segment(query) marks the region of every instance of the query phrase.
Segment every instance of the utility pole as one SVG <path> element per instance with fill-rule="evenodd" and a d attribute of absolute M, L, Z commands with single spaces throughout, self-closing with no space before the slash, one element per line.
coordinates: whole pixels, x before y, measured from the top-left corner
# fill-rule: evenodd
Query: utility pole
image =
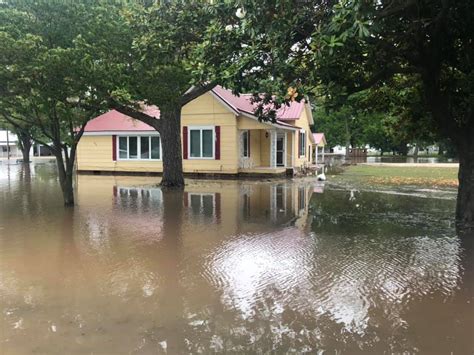
<path fill-rule="evenodd" d="M 9 132 L 7 128 L 6 132 L 7 144 L 7 160 L 10 160 L 10 154 L 9 139 Z"/>

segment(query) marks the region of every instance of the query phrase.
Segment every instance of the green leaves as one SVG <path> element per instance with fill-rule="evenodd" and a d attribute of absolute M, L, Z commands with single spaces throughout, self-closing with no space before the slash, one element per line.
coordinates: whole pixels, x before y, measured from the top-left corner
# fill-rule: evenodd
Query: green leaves
<path fill-rule="evenodd" d="M 40 133 L 42 137 L 58 145 L 57 149 L 77 144 L 78 134 L 77 128 L 100 113 L 103 108 L 103 96 L 99 97 L 96 85 L 100 64 L 91 52 L 89 48 L 104 48 L 104 38 L 109 39 L 117 33 L 111 30 L 107 18 L 111 19 L 110 7 L 104 5 L 96 6 L 87 1 L 61 3 L 41 2 L 11 2 L 0 8 L 1 23 L 0 28 L 0 85 L 2 93 L 0 100 L 0 111 L 7 114 L 17 123 L 33 128 Z M 78 97 L 72 102 L 70 97 Z"/>

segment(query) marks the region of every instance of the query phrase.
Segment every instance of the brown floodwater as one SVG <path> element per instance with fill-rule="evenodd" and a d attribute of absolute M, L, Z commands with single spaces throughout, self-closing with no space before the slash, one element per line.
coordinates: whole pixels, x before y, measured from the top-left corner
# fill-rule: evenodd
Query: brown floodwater
<path fill-rule="evenodd" d="M 158 178 L 79 175 L 76 180 L 77 207 L 63 208 L 55 169 L 52 164 L 0 165 L 0 354 L 75 354 L 290 353 L 345 354 L 372 353 L 473 354 L 473 254 L 469 236 L 457 234 L 453 224 L 455 193 L 426 190 L 408 191 L 369 191 L 323 186 L 311 180 L 254 181 L 188 180 L 185 193 L 162 192 L 156 185 Z"/>

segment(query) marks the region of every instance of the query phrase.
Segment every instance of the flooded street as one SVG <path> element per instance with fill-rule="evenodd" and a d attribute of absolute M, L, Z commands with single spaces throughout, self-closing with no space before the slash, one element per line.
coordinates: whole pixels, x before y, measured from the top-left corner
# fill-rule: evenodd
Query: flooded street
<path fill-rule="evenodd" d="M 54 166 L 44 163 L 29 166 L 0 164 L 0 353 L 11 354 L 104 354 L 207 353 L 218 352 L 247 353 L 315 353 L 342 354 L 375 353 L 469 354 L 473 352 L 473 259 L 464 239 L 457 235 L 454 224 L 455 193 L 436 194 L 420 191 L 414 195 L 392 191 L 362 191 L 324 186 L 309 180 L 254 181 L 188 180 L 185 193 L 164 193 L 156 185 L 160 178 L 81 175 L 77 176 L 77 206 L 73 209 L 64 209 Z"/>

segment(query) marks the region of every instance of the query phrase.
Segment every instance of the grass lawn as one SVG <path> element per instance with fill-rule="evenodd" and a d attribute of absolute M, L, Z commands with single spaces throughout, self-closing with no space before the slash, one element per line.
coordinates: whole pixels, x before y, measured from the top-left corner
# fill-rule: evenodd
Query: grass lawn
<path fill-rule="evenodd" d="M 395 185 L 420 185 L 432 187 L 458 187 L 458 182 L 457 177 L 458 171 L 458 167 L 439 167 L 393 166 L 395 167 L 385 166 L 356 165 L 350 166 L 341 174 L 343 178 L 349 178 L 372 184 Z"/>

